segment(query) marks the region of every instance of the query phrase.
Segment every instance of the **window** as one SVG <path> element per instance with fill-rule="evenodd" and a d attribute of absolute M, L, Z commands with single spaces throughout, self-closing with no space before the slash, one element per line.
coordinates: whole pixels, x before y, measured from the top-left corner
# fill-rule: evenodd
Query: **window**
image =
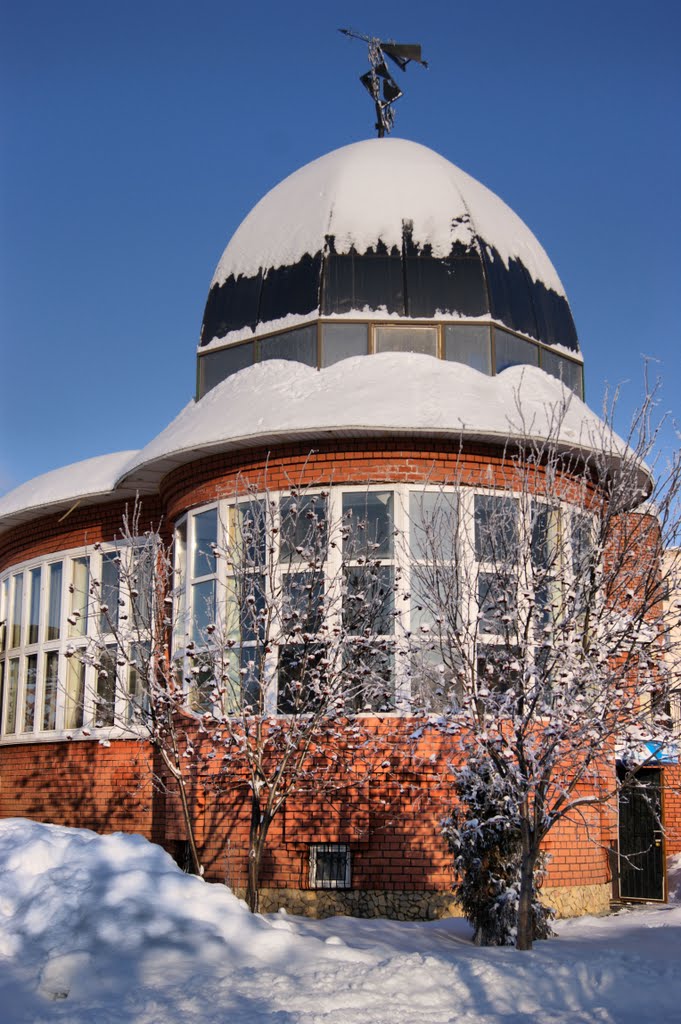
<path fill-rule="evenodd" d="M 9 611 L 8 652 L 0 649 L 0 673 L 5 681 L 4 694 L 0 699 L 2 735 L 27 740 L 44 733 L 110 728 L 123 723 L 124 690 L 119 691 L 116 681 L 123 658 L 117 651 L 112 630 L 122 614 L 129 618 L 133 595 L 121 586 L 121 565 L 125 563 L 128 582 L 131 550 L 110 547 L 102 550 L 64 552 L 61 558 L 26 564 L 20 571 L 12 569 L 0 583 L 0 600 L 5 615 Z M 96 660 L 88 655 L 103 642 L 104 648 Z"/>
<path fill-rule="evenodd" d="M 469 366 L 486 374 L 491 374 L 491 352 L 490 327 L 481 325 L 459 324 L 447 324 L 444 329 L 444 358 L 448 361 L 455 361 Z"/>
<path fill-rule="evenodd" d="M 317 367 L 317 323 L 306 326 L 264 339 L 259 342 L 259 361 L 265 361 L 271 359 L 281 359 L 294 361 Z"/>
<path fill-rule="evenodd" d="M 495 372 L 498 374 L 508 367 L 516 365 L 532 365 L 537 366 L 539 362 L 538 346 L 517 336 L 495 328 L 494 332 L 495 352 Z"/>
<path fill-rule="evenodd" d="M 410 611 L 409 629 L 411 633 L 409 674 L 411 687 L 411 706 L 429 711 L 441 711 L 458 703 L 460 695 L 453 665 L 445 665 L 441 635 L 437 620 L 439 612 L 446 608 L 454 614 L 449 621 L 456 621 L 460 614 L 458 568 L 458 494 L 443 490 L 409 492 Z M 452 652 L 445 643 L 450 661 Z"/>
<path fill-rule="evenodd" d="M 310 887 L 316 889 L 346 889 L 351 887 L 351 854 L 349 846 L 345 844 L 322 843 L 311 845 L 309 855 L 309 867 Z"/>
<path fill-rule="evenodd" d="M 201 645 L 205 643 L 208 628 L 216 622 L 216 572 L 217 560 L 216 556 L 218 515 L 217 508 L 213 507 L 192 517 L 192 542 L 190 564 L 191 638 L 195 644 Z"/>
<path fill-rule="evenodd" d="M 377 353 L 392 351 L 422 353 L 437 356 L 437 328 L 426 326 L 387 326 L 381 325 L 375 327 L 375 345 Z"/>
<path fill-rule="evenodd" d="M 366 355 L 368 351 L 368 324 L 356 323 L 323 323 L 322 328 L 322 345 L 321 366 L 324 367 L 332 365 L 344 359 L 358 355 Z"/>

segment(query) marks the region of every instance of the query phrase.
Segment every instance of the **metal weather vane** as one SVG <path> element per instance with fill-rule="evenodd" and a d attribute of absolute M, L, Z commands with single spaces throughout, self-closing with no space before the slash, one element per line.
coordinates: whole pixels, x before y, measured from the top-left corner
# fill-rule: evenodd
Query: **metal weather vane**
<path fill-rule="evenodd" d="M 376 127 L 379 139 L 390 132 L 394 122 L 394 112 L 391 106 L 404 94 L 390 73 L 386 57 L 404 72 L 408 64 L 413 61 L 427 68 L 429 64 L 421 58 L 421 44 L 399 44 L 392 41 L 382 41 L 375 37 L 370 37 L 349 29 L 338 29 L 341 33 L 349 37 L 361 40 L 367 43 L 370 68 L 366 73 L 360 76 L 360 80 L 374 101 L 376 112 Z"/>

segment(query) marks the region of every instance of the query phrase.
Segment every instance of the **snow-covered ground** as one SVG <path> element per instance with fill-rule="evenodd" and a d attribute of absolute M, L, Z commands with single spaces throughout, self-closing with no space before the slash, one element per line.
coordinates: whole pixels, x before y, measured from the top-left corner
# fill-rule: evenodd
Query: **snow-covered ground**
<path fill-rule="evenodd" d="M 512 949 L 479 949 L 470 944 L 470 930 L 464 921 L 409 923 L 342 918 L 314 921 L 281 914 L 256 918 L 224 887 L 182 874 L 160 848 L 135 835 L 100 836 L 90 832 L 11 819 L 0 822 L 0 1019 L 3 1023 L 57 1021 L 73 1024 L 299 1024 L 467 1024 L 594 1024 L 624 1024 L 649 1020 L 662 1024 L 681 1021 L 681 905 L 628 909 L 610 917 L 577 919 L 558 923 L 559 936 L 522 955 Z M 670 886 L 681 900 L 681 857 L 676 860 Z"/>

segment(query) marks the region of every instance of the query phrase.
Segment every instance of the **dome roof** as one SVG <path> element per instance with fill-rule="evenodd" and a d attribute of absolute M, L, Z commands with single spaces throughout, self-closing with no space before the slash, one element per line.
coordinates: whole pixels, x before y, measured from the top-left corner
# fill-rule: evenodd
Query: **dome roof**
<path fill-rule="evenodd" d="M 204 317 L 201 346 L 230 339 L 231 334 L 274 329 L 286 318 L 314 315 L 331 316 L 379 314 L 418 318 L 488 317 L 550 345 L 557 344 L 578 352 L 576 333 L 563 286 L 543 247 L 516 214 L 487 188 L 427 147 L 401 139 L 383 138 L 348 145 L 305 165 L 270 191 L 246 217 L 227 246 L 214 275 Z"/>

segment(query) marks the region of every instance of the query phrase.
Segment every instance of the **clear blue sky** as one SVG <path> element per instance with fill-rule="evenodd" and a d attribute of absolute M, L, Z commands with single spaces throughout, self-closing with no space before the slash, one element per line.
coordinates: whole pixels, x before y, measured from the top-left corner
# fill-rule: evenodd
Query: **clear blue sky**
<path fill-rule="evenodd" d="M 626 381 L 621 410 L 632 410 L 641 394 L 642 354 L 658 358 L 666 407 L 679 409 L 681 354 L 679 319 L 681 210 L 681 5 L 675 0 L 578 0 L 553 4 L 536 0 L 345 2 L 314 0 L 234 4 L 223 0 L 121 0 L 111 5 L 76 0 L 7 0 L 0 15 L 1 172 L 0 182 L 0 333 L 2 357 L 0 416 L 0 492 L 48 469 L 97 454 L 142 446 L 170 421 L 193 393 L 196 346 L 205 298 L 215 265 L 232 232 L 261 195 L 295 168 L 331 149 L 372 135 L 373 110 L 357 78 L 365 70 L 365 49 L 335 31 L 342 25 L 400 41 L 420 41 L 431 70 L 411 66 L 404 77 L 405 96 L 396 106 L 396 134 L 429 145 L 492 188 L 526 221 L 548 251 L 567 289 L 585 355 L 588 403 L 599 409 L 605 382 Z"/>

